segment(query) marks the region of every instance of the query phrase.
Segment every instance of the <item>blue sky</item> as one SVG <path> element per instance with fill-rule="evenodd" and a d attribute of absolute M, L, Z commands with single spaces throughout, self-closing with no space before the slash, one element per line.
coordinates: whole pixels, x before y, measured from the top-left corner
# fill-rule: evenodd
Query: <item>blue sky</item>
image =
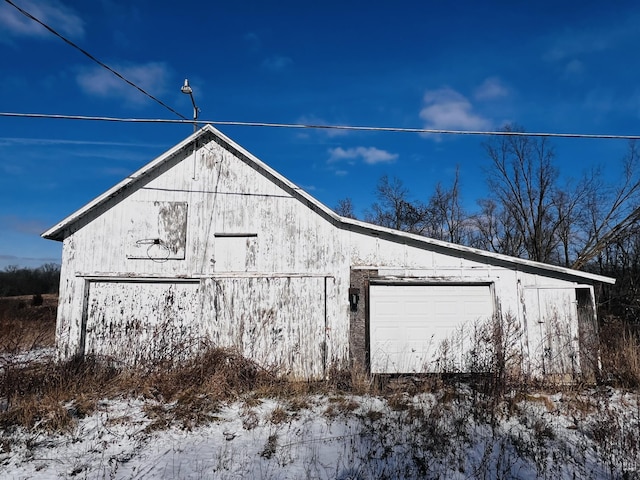
<path fill-rule="evenodd" d="M 637 135 L 640 116 L 640 6 L 635 2 L 570 1 L 348 2 L 221 2 L 122 0 L 12 0 L 19 5 L 183 115 L 192 116 L 191 100 L 179 91 L 185 77 L 190 80 L 202 120 L 356 125 L 493 131 L 512 121 L 531 131 Z M 39 238 L 39 234 L 190 134 L 193 127 L 179 124 L 139 124 L 0 117 L 0 269 L 8 265 L 36 266 L 46 262 L 60 262 L 61 244 Z M 458 165 L 464 201 L 472 212 L 478 199 L 487 196 L 484 171 L 488 164 L 482 137 L 220 126 L 222 131 L 331 208 L 343 197 L 351 197 L 360 216 L 373 201 L 376 182 L 383 173 L 399 177 L 416 198 L 428 199 L 438 181 L 448 186 Z M 176 119 L 174 115 L 0 0 L 0 112 Z M 577 177 L 587 168 L 618 163 L 627 149 L 625 140 L 553 139 L 558 167 L 563 175 Z"/>

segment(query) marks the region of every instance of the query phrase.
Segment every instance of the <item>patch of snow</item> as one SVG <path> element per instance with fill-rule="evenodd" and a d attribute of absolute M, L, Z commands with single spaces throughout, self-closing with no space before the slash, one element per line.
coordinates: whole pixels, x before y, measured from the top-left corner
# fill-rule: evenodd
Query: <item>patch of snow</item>
<path fill-rule="evenodd" d="M 47 362 L 55 358 L 56 354 L 55 347 L 45 347 L 41 348 L 38 348 L 22 351 L 15 353 L 0 353 L 0 371 L 8 365 L 15 366 L 24 366 L 32 362 L 38 362 L 42 363 Z"/>
<path fill-rule="evenodd" d="M 456 479 L 481 478 L 621 478 L 625 475 L 633 479 L 640 467 L 638 436 L 640 425 L 640 408 L 637 394 L 615 392 L 595 403 L 594 410 L 580 418 L 575 417 L 576 410 L 566 409 L 563 394 L 541 399 L 526 399 L 517 403 L 514 411 L 496 411 L 496 418 L 483 418 L 489 410 L 475 406 L 470 396 L 444 401 L 431 393 L 394 400 L 371 396 L 311 396 L 296 404 L 280 398 L 233 402 L 214 414 L 216 418 L 208 424 L 189 430 L 176 426 L 163 430 L 153 430 L 142 400 L 124 399 L 102 401 L 94 414 L 80 420 L 72 432 L 58 436 L 20 430 L 2 437 L 3 450 L 0 454 L 0 477 L 11 479 L 50 478 L 99 478 L 140 479 L 148 478 L 287 479 L 451 478 Z M 635 444 L 625 444 L 625 433 L 635 429 Z"/>

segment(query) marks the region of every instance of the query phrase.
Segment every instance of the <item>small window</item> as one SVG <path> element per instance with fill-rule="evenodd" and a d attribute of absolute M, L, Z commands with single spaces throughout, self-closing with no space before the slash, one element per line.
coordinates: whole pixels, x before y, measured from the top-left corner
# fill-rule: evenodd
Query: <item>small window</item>
<path fill-rule="evenodd" d="M 130 259 L 148 259 L 156 261 L 181 260 L 185 259 L 187 220 L 187 202 L 176 202 L 156 201 L 154 202 L 133 202 L 131 208 L 132 212 L 127 237 L 126 256 Z"/>
<path fill-rule="evenodd" d="M 257 241 L 257 233 L 215 233 L 214 271 L 219 272 L 231 272 L 256 271 Z"/>

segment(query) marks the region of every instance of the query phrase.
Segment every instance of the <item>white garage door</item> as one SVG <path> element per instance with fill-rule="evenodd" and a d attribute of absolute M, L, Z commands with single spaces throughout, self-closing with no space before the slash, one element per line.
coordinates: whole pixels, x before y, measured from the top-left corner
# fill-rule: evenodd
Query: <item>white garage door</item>
<path fill-rule="evenodd" d="M 491 318 L 495 309 L 490 285 L 370 285 L 370 357 L 372 373 L 398 373 L 456 371 L 463 369 L 463 361 L 474 323 Z"/>

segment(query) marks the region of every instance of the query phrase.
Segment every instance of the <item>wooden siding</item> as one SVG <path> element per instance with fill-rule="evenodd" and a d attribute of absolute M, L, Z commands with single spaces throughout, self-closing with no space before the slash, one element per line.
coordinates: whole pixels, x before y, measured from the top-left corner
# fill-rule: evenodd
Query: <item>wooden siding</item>
<path fill-rule="evenodd" d="M 533 370 L 541 372 L 545 375 L 571 375 L 580 371 L 579 358 L 579 331 L 575 288 L 566 288 L 552 287 L 544 288 L 532 287 L 525 290 L 525 314 L 527 322 L 528 356 Z"/>
<path fill-rule="evenodd" d="M 160 262 L 168 260 L 180 260 L 185 258 L 187 223 L 187 202 L 168 202 L 154 201 L 152 202 L 132 202 L 126 246 L 127 258 L 151 260 Z"/>
<path fill-rule="evenodd" d="M 57 330 L 58 352 L 63 359 L 87 350 L 112 355 L 120 348 L 124 354 L 138 347 L 120 333 L 110 340 L 108 332 L 128 328 L 127 310 L 142 319 L 169 294 L 155 285 L 190 280 L 199 287 L 175 286 L 185 306 L 171 318 L 170 326 L 182 338 L 187 332 L 197 338 L 201 332 L 221 346 L 233 346 L 266 365 L 277 365 L 292 376 L 319 377 L 328 366 L 346 366 L 350 358 L 349 341 L 361 350 L 366 346 L 366 329 L 362 321 L 354 322 L 363 332 L 350 332 L 349 292 L 351 269 L 373 271 L 386 278 L 451 282 L 484 282 L 493 284 L 498 311 L 513 318 L 524 333 L 522 349 L 540 344 L 529 331 L 534 322 L 528 291 L 532 288 L 574 289 L 579 285 L 565 272 L 531 273 L 534 269 L 490 255 L 473 254 L 469 249 L 446 248 L 441 244 L 418 241 L 400 234 L 365 229 L 322 213 L 305 195 L 298 195 L 291 185 L 265 173 L 258 164 L 210 133 L 199 138 L 196 148 L 186 147 L 177 150 L 161 166 L 138 177 L 137 183 L 118 192 L 65 231 Z M 571 336 L 577 329 L 566 298 L 547 296 L 537 309 L 544 312 L 555 305 L 557 317 L 568 323 Z M 122 280 L 136 280 L 136 288 L 123 288 Z M 153 338 L 153 327 L 146 327 L 145 336 Z M 568 351 L 563 358 L 575 358 L 575 352 Z M 138 299 L 150 298 L 143 308 Z M 367 292 L 361 292 L 364 309 Z M 562 344 L 576 349 L 574 341 Z M 142 204 L 150 213 L 140 214 Z M 580 368 L 573 359 L 570 368 Z"/>
<path fill-rule="evenodd" d="M 152 282 L 135 282 L 91 281 L 88 285 L 88 296 L 84 332 L 84 353 L 105 356 L 129 364 L 168 358 L 175 359 L 183 359 L 195 351 L 205 338 L 203 326 L 199 319 L 199 283 Z"/>
<path fill-rule="evenodd" d="M 274 369 L 281 374 L 307 378 L 321 378 L 326 370 L 327 315 L 325 285 L 327 280 L 323 277 L 307 277 L 245 278 L 207 278 L 203 283 L 203 317 L 210 331 L 210 335 L 214 344 L 233 347 L 246 356 L 267 368 Z"/>
<path fill-rule="evenodd" d="M 212 141 L 197 149 L 194 176 L 193 152 L 186 151 L 161 172 L 104 211 L 64 240 L 62 282 L 57 334 L 60 356 L 68 357 L 83 351 L 114 355 L 119 344 L 125 356 L 139 347 L 121 335 L 109 339 L 107 332 L 130 328 L 125 312 L 139 319 L 139 335 L 153 338 L 155 330 L 145 331 L 141 324 L 156 322 L 148 315 L 158 306 L 156 280 L 191 279 L 203 285 L 193 293 L 198 309 L 176 316 L 173 324 L 161 326 L 179 332 L 179 339 L 192 327 L 196 338 L 203 331 L 220 346 L 233 346 L 266 365 L 280 365 L 287 373 L 308 378 L 322 376 L 325 364 L 343 365 L 348 361 L 348 298 L 349 260 L 340 241 L 340 232 L 334 225 L 257 171 L 244 160 Z M 130 290 L 112 281 L 128 278 L 137 281 Z M 280 336 L 262 336 L 272 324 L 283 331 Z M 162 223 L 169 209 L 174 213 L 175 221 Z M 149 357 L 148 349 L 132 356 Z M 131 254 L 131 248 L 146 250 L 141 254 Z M 172 254 L 167 256 L 164 245 L 169 246 Z M 326 291 L 331 301 L 325 302 Z M 149 241 L 158 238 L 160 244 Z"/>

